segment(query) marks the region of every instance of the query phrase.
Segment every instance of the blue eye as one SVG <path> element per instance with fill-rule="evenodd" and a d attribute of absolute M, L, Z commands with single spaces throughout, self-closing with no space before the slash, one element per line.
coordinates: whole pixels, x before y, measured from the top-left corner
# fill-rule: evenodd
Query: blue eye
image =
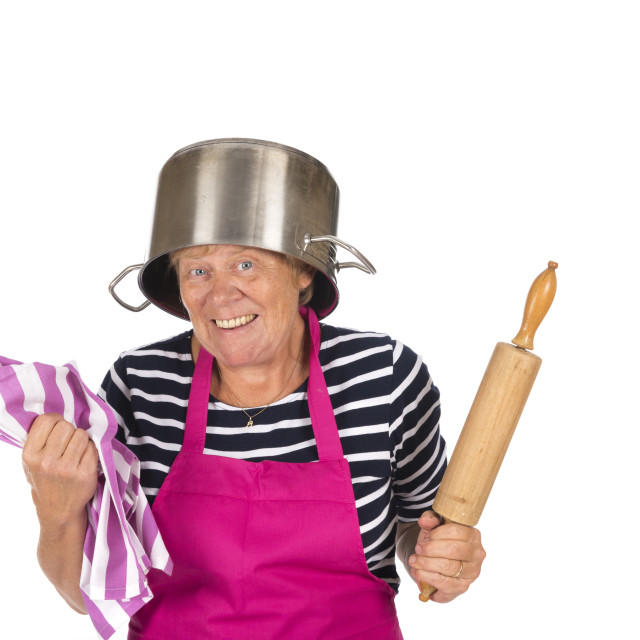
<path fill-rule="evenodd" d="M 239 270 L 244 271 L 248 270 L 248 269 L 252 268 L 253 264 L 251 261 L 242 261 L 238 266 Z"/>
<path fill-rule="evenodd" d="M 191 274 L 198 277 L 201 276 L 205 275 L 206 271 L 203 269 L 197 268 L 190 270 L 190 274 Z"/>

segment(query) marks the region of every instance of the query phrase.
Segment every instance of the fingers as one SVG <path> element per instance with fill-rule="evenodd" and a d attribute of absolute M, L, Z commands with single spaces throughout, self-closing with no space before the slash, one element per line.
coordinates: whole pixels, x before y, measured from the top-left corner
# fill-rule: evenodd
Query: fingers
<path fill-rule="evenodd" d="M 32 488 L 32 494 L 41 522 L 65 522 L 82 511 L 95 492 L 97 484 L 98 453 L 94 444 L 84 430 L 76 428 L 57 414 L 46 414 L 35 419 L 27 437 L 22 457 L 24 470 L 28 481 Z"/>
<path fill-rule="evenodd" d="M 23 460 L 46 457 L 52 460 L 64 457 L 67 464 L 71 466 L 78 466 L 82 457 L 90 442 L 88 434 L 83 430 L 76 428 L 57 414 L 51 413 L 40 416 L 35 420 L 28 434 L 23 451 Z"/>
<path fill-rule="evenodd" d="M 424 540 L 419 540 L 417 546 L 423 547 L 416 553 L 437 557 L 463 560 L 469 562 L 480 561 L 484 559 L 480 532 L 475 528 L 452 524 L 446 524 L 432 530 Z"/>
<path fill-rule="evenodd" d="M 461 560 L 439 559 L 426 558 L 422 556 L 414 556 L 410 559 L 411 573 L 412 577 L 421 585 L 429 585 L 436 589 L 436 592 L 430 595 L 430 600 L 437 602 L 448 602 L 467 591 L 472 582 L 477 578 L 479 571 L 476 567 Z"/>
<path fill-rule="evenodd" d="M 436 590 L 429 595 L 429 600 L 438 603 L 447 603 L 466 592 L 469 588 L 473 581 L 465 578 L 456 578 L 443 576 L 440 574 L 411 569 L 412 576 L 417 580 L 420 585 L 429 585 Z"/>
<path fill-rule="evenodd" d="M 431 532 L 430 539 L 435 540 L 440 539 L 444 540 L 448 539 L 452 540 L 479 541 L 481 536 L 480 531 L 472 527 L 453 523 L 448 523 L 442 525 Z"/>
<path fill-rule="evenodd" d="M 97 469 L 99 462 L 99 456 L 97 448 L 93 441 L 90 440 L 88 435 L 84 430 L 77 429 L 76 434 L 84 434 L 84 436 L 73 434 L 78 443 L 78 447 L 84 447 L 80 454 L 79 466 L 82 468 L 87 468 L 93 471 Z"/>
<path fill-rule="evenodd" d="M 23 449 L 29 453 L 40 451 L 45 446 L 52 431 L 59 422 L 64 422 L 63 418 L 59 415 L 54 413 L 49 413 L 37 417 L 33 423 L 27 435 L 27 438 Z"/>
<path fill-rule="evenodd" d="M 410 565 L 418 570 L 430 573 L 436 573 L 445 578 L 455 578 L 470 577 L 471 573 L 470 569 L 471 563 L 456 559 L 438 558 L 432 558 L 425 556 L 414 555 L 410 560 Z"/>
<path fill-rule="evenodd" d="M 82 467 L 86 465 L 86 456 L 93 458 L 92 451 L 96 451 L 96 459 L 97 457 L 97 451 L 94 444 L 89 438 L 87 432 L 81 429 L 74 429 L 70 437 L 65 436 L 61 439 L 65 444 L 63 456 L 67 458 L 70 464 Z M 95 461 L 93 466 L 97 469 L 97 461 Z"/>
<path fill-rule="evenodd" d="M 418 582 L 431 585 L 438 591 L 429 598 L 438 602 L 448 602 L 467 590 L 470 585 L 479 575 L 486 553 L 482 546 L 480 532 L 475 528 L 454 524 L 445 524 L 427 531 L 421 531 L 415 550 L 415 554 L 410 557 L 411 574 Z"/>

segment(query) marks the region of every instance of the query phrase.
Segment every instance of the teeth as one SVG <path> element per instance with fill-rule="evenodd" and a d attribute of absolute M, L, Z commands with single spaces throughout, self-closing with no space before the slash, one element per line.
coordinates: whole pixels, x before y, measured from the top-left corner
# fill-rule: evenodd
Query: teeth
<path fill-rule="evenodd" d="M 227 320 L 215 320 L 216 324 L 219 328 L 228 329 L 232 329 L 244 325 L 253 320 L 257 316 L 254 314 L 250 314 Z"/>

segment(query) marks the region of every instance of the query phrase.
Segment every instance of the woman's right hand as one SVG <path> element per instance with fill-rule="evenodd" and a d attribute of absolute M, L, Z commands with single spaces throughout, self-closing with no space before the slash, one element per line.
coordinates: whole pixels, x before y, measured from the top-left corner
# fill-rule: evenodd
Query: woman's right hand
<path fill-rule="evenodd" d="M 22 457 L 25 473 L 32 490 L 32 495 L 40 524 L 40 536 L 38 546 L 38 560 L 44 573 L 71 607 L 78 612 L 86 613 L 87 609 L 79 586 L 83 559 L 83 548 L 87 525 L 86 506 L 96 492 L 99 460 L 97 449 L 84 430 L 76 428 L 57 414 L 43 414 L 34 421 L 27 436 Z"/>
<path fill-rule="evenodd" d="M 22 455 L 23 467 L 28 481 L 31 486 L 33 499 L 41 525 L 57 527 L 66 525 L 82 516 L 86 505 L 96 493 L 99 461 L 97 449 L 84 430 L 76 428 L 56 413 L 40 415 L 34 422 L 28 434 Z"/>

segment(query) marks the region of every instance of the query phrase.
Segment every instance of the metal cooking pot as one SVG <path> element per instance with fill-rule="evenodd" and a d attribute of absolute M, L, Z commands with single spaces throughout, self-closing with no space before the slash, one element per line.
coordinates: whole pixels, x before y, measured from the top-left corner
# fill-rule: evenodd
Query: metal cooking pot
<path fill-rule="evenodd" d="M 335 274 L 342 268 L 355 267 L 373 275 L 375 268 L 359 251 L 336 237 L 339 199 L 338 186 L 326 167 L 312 156 L 291 147 L 254 139 L 229 138 L 199 142 L 177 151 L 166 163 L 160 173 L 155 213 L 147 262 L 127 267 L 109 285 L 110 292 L 121 305 L 132 311 L 140 311 L 152 302 L 169 313 L 188 320 L 188 315 L 180 300 L 177 278 L 169 263 L 169 253 L 185 247 L 213 244 L 236 244 L 271 250 L 295 257 L 313 266 L 317 271 L 314 282 L 314 294 L 310 304 L 320 317 L 325 317 L 336 307 L 339 297 Z M 138 285 L 148 301 L 136 307 L 123 302 L 115 292 L 115 286 L 130 272 L 138 269 Z M 360 262 L 336 262 L 336 245 L 347 250 Z"/>

